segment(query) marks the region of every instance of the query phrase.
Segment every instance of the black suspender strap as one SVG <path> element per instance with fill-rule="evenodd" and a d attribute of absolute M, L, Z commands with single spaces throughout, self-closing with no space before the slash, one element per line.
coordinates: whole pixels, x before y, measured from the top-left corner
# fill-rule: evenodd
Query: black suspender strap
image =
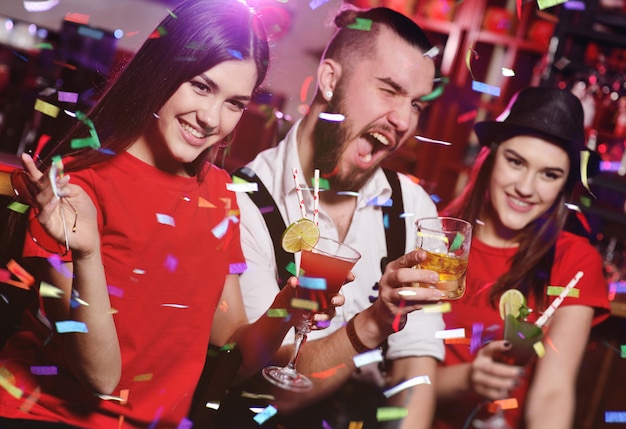
<path fill-rule="evenodd" d="M 232 175 L 248 182 L 257 183 L 258 187 L 258 192 L 247 193 L 261 212 L 265 221 L 271 236 L 274 247 L 278 272 L 278 276 L 277 281 L 279 288 L 283 288 L 287 280 L 292 274 L 287 269 L 288 265 L 294 262 L 294 255 L 285 251 L 281 244 L 281 240 L 282 234 L 287 227 L 274 200 L 265 186 L 255 172 L 245 166 L 234 171 Z"/>
<path fill-rule="evenodd" d="M 405 253 L 406 239 L 406 231 L 404 218 L 402 216 L 404 209 L 403 201 L 399 178 L 397 172 L 383 168 L 383 170 L 392 189 L 392 204 L 382 206 L 383 220 L 385 227 L 385 231 L 387 251 L 387 257 L 381 261 L 381 270 L 384 272 L 385 267 L 388 262 L 397 259 Z"/>
<path fill-rule="evenodd" d="M 292 274 L 287 271 L 288 265 L 295 260 L 292 254 L 287 252 L 282 248 L 281 241 L 282 234 L 286 228 L 286 224 L 279 211 L 274 200 L 265 186 L 255 173 L 255 172 L 246 167 L 233 171 L 232 176 L 258 185 L 258 191 L 249 193 L 250 198 L 261 211 L 271 236 L 274 248 L 278 270 L 278 277 L 277 281 L 280 288 L 284 287 L 286 281 Z M 402 216 L 404 210 L 403 201 L 399 178 L 396 172 L 387 169 L 383 169 L 392 190 L 392 204 L 382 206 L 383 221 L 385 225 L 385 230 L 387 253 L 387 257 L 381 261 L 381 268 L 383 272 L 387 262 L 398 258 L 404 254 L 405 250 L 406 236 L 405 222 Z"/>

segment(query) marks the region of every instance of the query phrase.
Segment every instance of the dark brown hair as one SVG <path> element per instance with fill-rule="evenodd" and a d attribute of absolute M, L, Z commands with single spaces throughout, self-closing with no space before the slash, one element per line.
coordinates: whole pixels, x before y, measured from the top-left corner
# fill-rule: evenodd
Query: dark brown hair
<path fill-rule="evenodd" d="M 147 130 L 154 118 L 153 114 L 161 108 L 182 83 L 225 61 L 253 59 L 258 73 L 256 88 L 264 81 L 268 66 L 269 48 L 265 32 L 259 19 L 244 2 L 237 0 L 184 0 L 159 25 L 153 34 L 141 47 L 126 67 L 117 77 L 88 115 L 93 122 L 104 150 L 84 150 L 66 166 L 66 171 L 79 170 L 110 158 L 111 154 L 117 154 L 124 151 Z M 87 127 L 78 123 L 50 154 L 67 154 L 71 150 L 70 143 L 72 139 L 86 136 Z M 207 158 L 210 148 L 191 165 L 191 173 L 198 174 Z"/>
<path fill-rule="evenodd" d="M 363 58 L 373 54 L 372 48 L 382 26 L 386 27 L 411 45 L 419 49 L 425 53 L 433 47 L 423 30 L 413 21 L 404 15 L 389 8 L 379 7 L 363 10 L 352 7 L 346 7 L 336 15 L 334 22 L 337 29 L 324 51 L 323 58 L 331 58 L 349 67 L 353 58 Z M 361 25 L 368 26 L 370 29 L 356 29 Z"/>

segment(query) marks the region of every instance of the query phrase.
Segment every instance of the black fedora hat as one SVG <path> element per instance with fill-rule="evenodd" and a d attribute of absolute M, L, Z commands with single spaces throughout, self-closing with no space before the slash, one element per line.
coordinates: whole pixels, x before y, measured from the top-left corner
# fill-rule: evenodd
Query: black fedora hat
<path fill-rule="evenodd" d="M 507 109 L 509 113 L 503 121 L 484 121 L 475 124 L 474 129 L 479 140 L 482 145 L 489 145 L 493 143 L 499 143 L 505 139 L 518 135 L 530 134 L 544 136 L 563 146 L 569 154 L 578 153 L 585 148 L 585 138 L 583 109 L 579 99 L 569 91 L 553 88 L 528 87 L 522 90 L 511 101 Z"/>
<path fill-rule="evenodd" d="M 487 146 L 498 143 L 518 135 L 534 135 L 542 137 L 562 147 L 568 154 L 571 162 L 570 177 L 573 181 L 576 170 L 580 172 L 581 164 L 581 152 L 588 150 L 585 143 L 586 139 L 584 127 L 584 115 L 581 101 L 573 94 L 566 90 L 555 88 L 528 87 L 520 91 L 511 101 L 505 110 L 496 121 L 487 121 L 479 122 L 474 125 L 475 132 L 481 144 Z M 589 177 L 594 176 L 599 172 L 599 157 L 594 151 L 590 151 L 588 162 L 584 167 Z"/>

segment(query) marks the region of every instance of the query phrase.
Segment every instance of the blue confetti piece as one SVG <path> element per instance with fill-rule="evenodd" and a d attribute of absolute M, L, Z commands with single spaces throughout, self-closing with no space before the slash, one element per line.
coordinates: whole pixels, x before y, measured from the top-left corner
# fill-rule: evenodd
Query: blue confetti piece
<path fill-rule="evenodd" d="M 624 411 L 605 411 L 605 422 L 608 423 L 626 423 L 626 412 Z"/>
<path fill-rule="evenodd" d="M 268 405 L 268 406 L 255 416 L 253 419 L 260 425 L 262 424 L 272 417 L 277 414 L 277 409 L 271 405 Z"/>
<path fill-rule="evenodd" d="M 308 289 L 321 290 L 326 290 L 327 288 L 326 279 L 322 278 L 318 278 L 302 276 L 297 280 L 300 286 Z"/>
<path fill-rule="evenodd" d="M 500 88 L 495 86 L 489 85 L 483 82 L 476 81 L 472 81 L 472 88 L 474 91 L 489 94 L 495 96 L 500 96 Z"/>
<path fill-rule="evenodd" d="M 319 7 L 328 2 L 328 0 L 311 0 L 309 3 L 309 7 L 313 10 L 317 9 Z"/>
<path fill-rule="evenodd" d="M 158 222 L 162 224 L 167 225 L 174 227 L 175 227 L 175 222 L 173 217 L 169 215 L 158 213 L 156 213 L 156 217 Z"/>
<path fill-rule="evenodd" d="M 85 323 L 71 320 L 64 321 L 59 321 L 55 322 L 56 328 L 58 333 L 63 333 L 76 332 L 87 333 L 88 331 L 87 327 Z"/>
<path fill-rule="evenodd" d="M 431 200 L 436 203 L 438 203 L 442 200 L 441 199 L 438 195 L 434 194 L 433 194 L 431 195 L 430 196 Z"/>
<path fill-rule="evenodd" d="M 243 60 L 243 55 L 239 51 L 231 49 L 228 49 L 228 51 L 231 56 L 240 60 Z"/>
<path fill-rule="evenodd" d="M 380 197 L 376 197 L 368 201 L 367 205 L 382 206 L 387 207 L 391 207 L 394 201 L 390 198 L 385 200 Z"/>
<path fill-rule="evenodd" d="M 385 229 L 389 229 L 390 226 L 389 221 L 389 216 L 386 212 L 383 217 L 383 221 L 384 227 Z"/>
<path fill-rule="evenodd" d="M 229 221 L 229 217 L 226 217 L 217 225 L 212 229 L 212 232 L 215 237 L 219 239 L 223 238 L 226 233 L 228 229 Z"/>
<path fill-rule="evenodd" d="M 102 31 L 91 28 L 84 26 L 80 26 L 78 29 L 78 34 L 87 37 L 92 38 L 96 40 L 100 40 L 104 37 L 104 32 Z"/>

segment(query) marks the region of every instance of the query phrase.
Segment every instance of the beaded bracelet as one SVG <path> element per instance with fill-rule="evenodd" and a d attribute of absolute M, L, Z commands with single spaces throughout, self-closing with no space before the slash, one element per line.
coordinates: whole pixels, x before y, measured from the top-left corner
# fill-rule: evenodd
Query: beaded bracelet
<path fill-rule="evenodd" d="M 368 352 L 376 348 L 371 348 L 362 343 L 357 334 L 354 325 L 354 321 L 356 317 L 359 313 L 358 313 L 350 319 L 347 323 L 346 328 L 347 334 L 351 344 L 357 353 L 361 354 L 362 353 Z"/>

